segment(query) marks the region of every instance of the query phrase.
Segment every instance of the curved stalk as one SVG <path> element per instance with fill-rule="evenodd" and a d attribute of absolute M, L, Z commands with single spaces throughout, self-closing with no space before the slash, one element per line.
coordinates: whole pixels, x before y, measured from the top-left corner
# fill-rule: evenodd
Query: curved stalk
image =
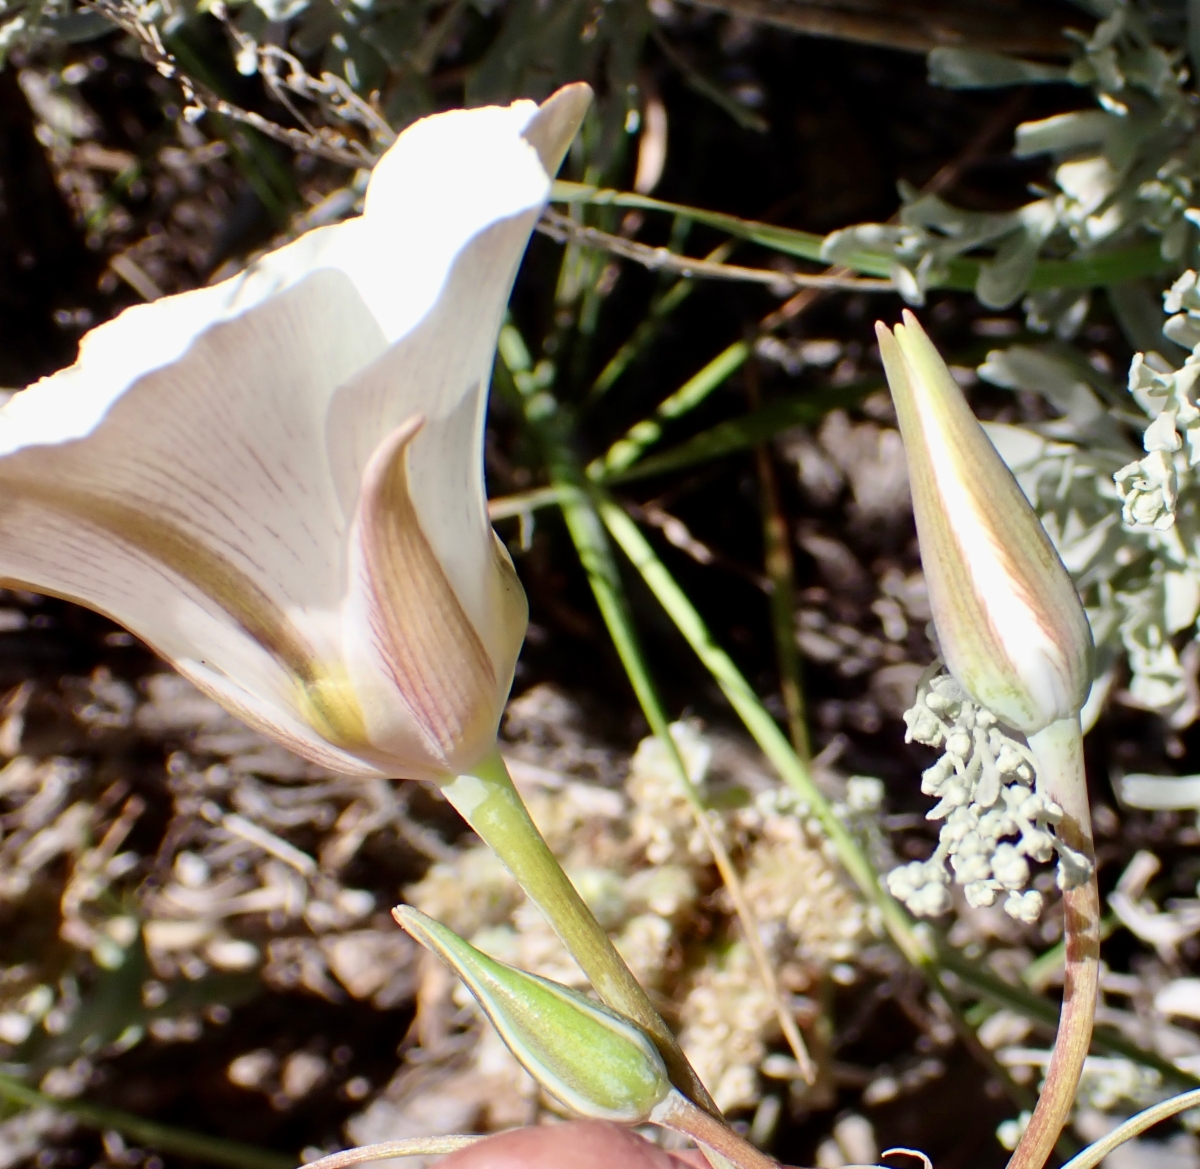
<path fill-rule="evenodd" d="M 351 1148 L 305 1163 L 305 1169 L 345 1169 L 362 1164 L 405 1157 L 447 1155 L 486 1139 L 486 1135 L 465 1135 L 455 1135 L 408 1138 Z"/>
<path fill-rule="evenodd" d="M 1200 1090 L 1193 1090 L 1159 1103 L 1135 1115 L 1069 1161 L 1062 1169 L 1094 1169 L 1113 1151 L 1159 1122 L 1173 1117 L 1200 1104 Z"/>
<path fill-rule="evenodd" d="M 595 917 L 566 876 L 526 810 L 498 751 L 469 773 L 441 785 L 447 799 L 505 865 L 521 887 L 542 912 L 606 1005 L 638 1024 L 652 1038 L 661 1053 L 673 1083 L 712 1114 L 719 1117 L 717 1108 L 669 1029 Z"/>
<path fill-rule="evenodd" d="M 1090 867 L 1086 881 L 1064 891 L 1065 985 L 1059 1025 L 1044 1085 L 1031 1119 L 1008 1165 L 1008 1169 L 1043 1169 L 1070 1114 L 1091 1039 L 1096 1009 L 1099 978 L 1100 907 L 1083 757 L 1082 736 L 1078 717 L 1058 721 L 1028 739 L 1037 762 L 1037 790 L 1063 808 L 1064 816 L 1056 831 L 1063 844 L 1083 855 Z"/>

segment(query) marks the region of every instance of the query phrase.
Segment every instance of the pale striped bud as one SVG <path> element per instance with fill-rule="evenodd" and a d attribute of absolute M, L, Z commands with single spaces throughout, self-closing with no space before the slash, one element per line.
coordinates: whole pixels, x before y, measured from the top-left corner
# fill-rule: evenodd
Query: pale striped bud
<path fill-rule="evenodd" d="M 974 416 L 944 361 L 914 316 L 908 310 L 894 332 L 877 323 L 879 343 L 906 450 L 921 555 L 941 651 L 952 675 L 975 701 L 1027 736 L 1060 719 L 1076 716 L 1088 695 L 1093 669 L 1093 644 L 1090 626 L 1070 577 L 1021 489 Z"/>

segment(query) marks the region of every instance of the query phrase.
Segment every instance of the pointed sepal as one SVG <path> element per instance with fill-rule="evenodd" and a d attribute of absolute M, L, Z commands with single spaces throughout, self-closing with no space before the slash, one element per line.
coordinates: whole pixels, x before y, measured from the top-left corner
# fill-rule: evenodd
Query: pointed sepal
<path fill-rule="evenodd" d="M 516 969 L 492 959 L 437 922 L 407 905 L 393 909 L 395 920 L 419 942 L 440 957 L 462 979 L 517 1060 L 546 1091 L 583 1117 L 631 1124 L 644 1122 L 672 1089 L 664 1062 L 651 1040 L 631 1021 L 557 983 Z"/>

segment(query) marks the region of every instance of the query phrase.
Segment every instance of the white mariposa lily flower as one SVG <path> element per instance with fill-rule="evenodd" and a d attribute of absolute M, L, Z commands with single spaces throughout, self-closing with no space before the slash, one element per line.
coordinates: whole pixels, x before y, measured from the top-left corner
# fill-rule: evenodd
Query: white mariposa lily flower
<path fill-rule="evenodd" d="M 344 773 L 435 779 L 464 771 L 490 753 L 527 622 L 526 600 L 509 559 L 488 522 L 481 465 L 486 396 L 498 331 L 521 256 L 591 96 L 585 85 L 563 88 L 540 107 L 529 101 L 431 116 L 408 128 L 376 166 L 361 217 L 311 231 L 223 283 L 130 309 L 84 337 L 77 363 L 14 396 L 0 412 L 0 579 L 10 586 L 59 596 L 101 611 L 140 636 L 198 686 L 240 717 L 310 760 Z"/>

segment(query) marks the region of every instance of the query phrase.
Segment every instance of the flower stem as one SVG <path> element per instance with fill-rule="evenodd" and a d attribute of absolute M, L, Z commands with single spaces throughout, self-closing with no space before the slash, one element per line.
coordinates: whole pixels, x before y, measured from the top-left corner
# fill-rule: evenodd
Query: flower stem
<path fill-rule="evenodd" d="M 640 1026 L 653 1039 L 663 1057 L 673 1083 L 707 1109 L 717 1113 L 709 1095 L 658 1012 L 556 860 L 531 818 L 514 786 L 498 750 L 468 774 L 462 775 L 441 786 L 447 799 L 506 866 L 519 885 L 538 906 L 592 984 L 604 1003 Z"/>
<path fill-rule="evenodd" d="M 735 1133 L 722 1122 L 700 1109 L 676 1090 L 672 1090 L 654 1109 L 650 1117 L 653 1122 L 690 1137 L 697 1143 L 716 1152 L 738 1169 L 779 1169 L 778 1163 Z"/>
<path fill-rule="evenodd" d="M 1057 721 L 1028 739 L 1037 762 L 1037 790 L 1060 806 L 1065 814 L 1055 831 L 1064 845 L 1082 854 L 1090 867 L 1085 882 L 1064 891 L 1065 985 L 1058 1029 L 1042 1092 L 1030 1121 L 1010 1161 L 1007 1169 L 1042 1169 L 1069 1117 L 1091 1039 L 1096 1010 L 1099 976 L 1100 908 L 1083 755 L 1082 734 L 1077 717 Z"/>

